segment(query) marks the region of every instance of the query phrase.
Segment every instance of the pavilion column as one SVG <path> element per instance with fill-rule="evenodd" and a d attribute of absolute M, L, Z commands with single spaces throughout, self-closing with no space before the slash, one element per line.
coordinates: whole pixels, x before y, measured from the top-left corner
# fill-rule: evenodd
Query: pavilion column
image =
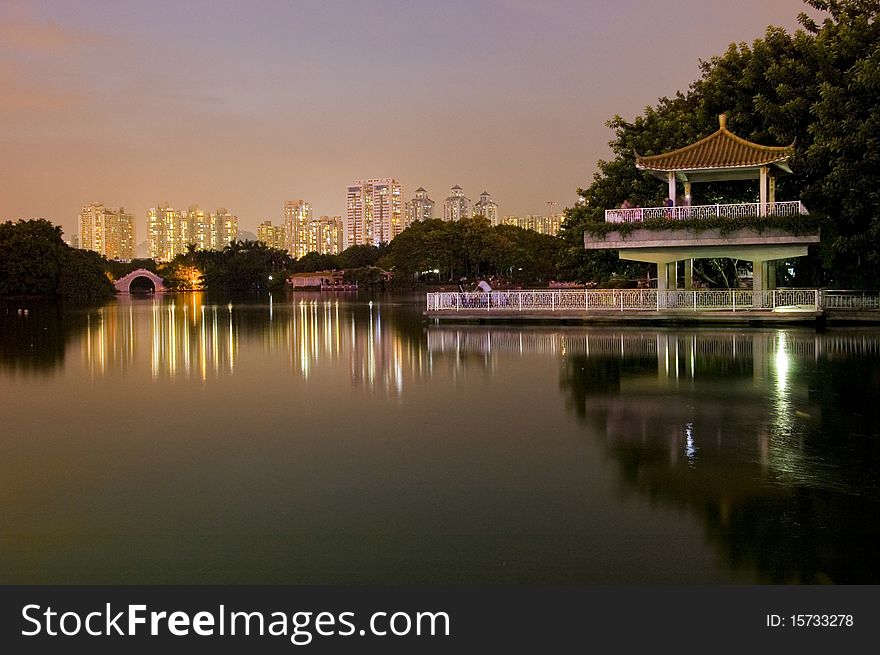
<path fill-rule="evenodd" d="M 685 259 L 684 262 L 684 288 L 689 291 L 693 289 L 693 259 Z"/>
<path fill-rule="evenodd" d="M 658 308 L 666 308 L 667 274 L 668 264 L 659 262 L 657 264 L 657 286 Z"/>
<path fill-rule="evenodd" d="M 776 177 L 775 172 L 771 170 L 768 176 L 768 202 L 772 204 L 776 202 Z"/>
<path fill-rule="evenodd" d="M 763 308 L 763 292 L 765 289 L 765 261 L 753 261 L 752 264 L 753 283 L 752 281 L 753 301 L 753 308 Z"/>
<path fill-rule="evenodd" d="M 766 207 L 768 199 L 768 167 L 762 166 L 760 169 L 760 199 L 759 216 L 766 216 Z"/>
<path fill-rule="evenodd" d="M 776 290 L 776 260 L 764 262 L 765 272 L 765 285 L 767 290 Z"/>
<path fill-rule="evenodd" d="M 674 172 L 670 171 L 668 174 L 668 196 L 673 202 L 675 205 L 676 197 L 676 178 Z"/>
<path fill-rule="evenodd" d="M 685 181 L 684 184 L 685 204 L 689 207 L 692 203 L 691 188 L 691 181 Z"/>
<path fill-rule="evenodd" d="M 677 271 L 678 262 L 674 261 L 666 264 L 667 272 L 667 278 L 668 288 L 671 290 L 675 290 L 678 288 L 677 285 L 678 276 Z"/>

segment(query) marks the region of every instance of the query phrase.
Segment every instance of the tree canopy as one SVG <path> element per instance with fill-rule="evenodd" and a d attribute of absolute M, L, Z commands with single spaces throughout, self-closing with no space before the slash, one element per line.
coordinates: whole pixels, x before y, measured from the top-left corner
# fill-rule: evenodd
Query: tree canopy
<path fill-rule="evenodd" d="M 461 277 L 486 277 L 494 275 L 522 282 L 543 282 L 557 277 L 557 264 L 563 244 L 554 237 L 507 225 L 492 226 L 483 216 L 452 221 L 431 220 L 417 222 L 408 227 L 390 243 L 388 256 L 383 262 L 399 276 L 408 279 L 424 271 L 436 271 L 440 280 L 456 281 Z"/>
<path fill-rule="evenodd" d="M 102 300 L 113 296 L 114 290 L 105 272 L 104 259 L 98 254 L 70 248 L 63 242 L 61 228 L 44 219 L 0 223 L 0 295 L 55 295 L 66 299 L 86 301 Z"/>

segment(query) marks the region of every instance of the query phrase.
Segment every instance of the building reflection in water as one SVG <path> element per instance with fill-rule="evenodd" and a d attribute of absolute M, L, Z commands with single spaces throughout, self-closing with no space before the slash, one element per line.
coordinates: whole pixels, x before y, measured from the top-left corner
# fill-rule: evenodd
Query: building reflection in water
<path fill-rule="evenodd" d="M 148 351 L 150 371 L 154 380 L 180 378 L 206 380 L 211 377 L 234 374 L 243 350 L 257 349 L 288 362 L 291 371 L 309 381 L 320 367 L 328 364 L 348 366 L 352 384 L 402 395 L 406 381 L 429 378 L 432 363 L 424 346 L 424 330 L 419 318 L 407 309 L 376 303 L 353 303 L 337 297 L 313 296 L 286 298 L 281 303 L 271 296 L 267 302 L 209 302 L 203 293 L 120 300 L 89 315 L 81 347 L 83 360 L 92 375 L 97 376 L 128 368 Z"/>
<path fill-rule="evenodd" d="M 123 298 L 90 314 L 81 347 L 83 361 L 93 376 L 102 376 L 112 372 L 123 371 L 136 366 L 138 358 L 148 356 L 152 379 L 196 378 L 204 380 L 210 375 L 229 374 L 233 372 L 237 346 L 237 334 L 231 305 L 203 305 L 203 294 L 196 293 L 182 296 L 155 296 L 147 298 Z M 145 321 L 144 312 L 150 314 Z"/>

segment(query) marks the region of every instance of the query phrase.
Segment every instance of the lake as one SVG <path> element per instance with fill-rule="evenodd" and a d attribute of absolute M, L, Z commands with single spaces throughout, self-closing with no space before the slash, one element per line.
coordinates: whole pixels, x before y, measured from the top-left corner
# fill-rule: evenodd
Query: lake
<path fill-rule="evenodd" d="M 100 308 L 74 309 L 32 300 L 0 303 L 0 582 L 5 584 L 402 583 L 880 583 L 880 332 L 876 328 L 812 329 L 436 325 L 423 320 L 424 296 L 358 293 L 217 299 L 194 293 L 122 298 Z"/>

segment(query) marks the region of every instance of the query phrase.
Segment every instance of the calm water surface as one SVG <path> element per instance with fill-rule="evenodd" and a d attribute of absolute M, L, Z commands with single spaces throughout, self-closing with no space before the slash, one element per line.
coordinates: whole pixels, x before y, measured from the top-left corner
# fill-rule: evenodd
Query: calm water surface
<path fill-rule="evenodd" d="M 215 301 L 198 294 L 121 300 L 99 309 L 75 310 L 19 301 L 0 306 L 0 583 L 356 583 L 467 582 L 594 583 L 880 583 L 880 330 L 872 330 L 587 328 L 558 326 L 434 326 L 421 320 L 422 296 L 317 295 Z"/>

